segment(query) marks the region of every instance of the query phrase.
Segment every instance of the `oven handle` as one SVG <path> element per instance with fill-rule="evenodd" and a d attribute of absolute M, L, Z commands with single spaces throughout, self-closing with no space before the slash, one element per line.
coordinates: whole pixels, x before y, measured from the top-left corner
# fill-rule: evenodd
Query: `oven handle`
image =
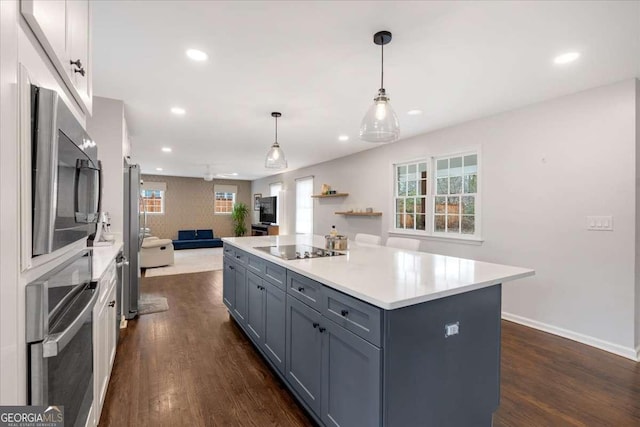
<path fill-rule="evenodd" d="M 77 333 L 83 325 L 85 316 L 92 311 L 99 296 L 99 284 L 97 284 L 92 297 L 80 314 L 76 318 L 64 331 L 47 336 L 43 342 L 43 357 L 45 358 L 57 356 L 66 346 Z"/>

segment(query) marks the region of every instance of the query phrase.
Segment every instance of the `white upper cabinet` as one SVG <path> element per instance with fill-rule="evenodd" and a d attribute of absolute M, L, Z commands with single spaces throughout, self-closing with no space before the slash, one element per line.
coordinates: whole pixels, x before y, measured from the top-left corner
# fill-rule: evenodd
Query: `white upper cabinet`
<path fill-rule="evenodd" d="M 86 114 L 91 114 L 92 104 L 91 41 L 91 12 L 89 0 L 21 0 L 21 12 L 36 37 L 68 88 L 73 97 Z"/>

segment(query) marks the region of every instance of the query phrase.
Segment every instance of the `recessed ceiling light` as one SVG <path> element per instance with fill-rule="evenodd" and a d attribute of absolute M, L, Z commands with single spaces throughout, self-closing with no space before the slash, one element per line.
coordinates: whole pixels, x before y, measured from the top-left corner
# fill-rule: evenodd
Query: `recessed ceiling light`
<path fill-rule="evenodd" d="M 341 135 L 338 137 L 339 141 L 347 141 L 349 140 L 349 136 L 347 135 Z"/>
<path fill-rule="evenodd" d="M 186 51 L 186 55 L 191 59 L 195 61 L 204 61 L 208 59 L 208 55 L 204 52 L 196 49 L 189 49 Z"/>
<path fill-rule="evenodd" d="M 156 168 L 156 171 L 163 171 L 163 168 Z"/>
<path fill-rule="evenodd" d="M 187 112 L 186 111 L 184 108 L 178 107 L 174 107 L 170 109 L 173 114 L 179 115 L 183 115 Z"/>
<path fill-rule="evenodd" d="M 163 147 L 162 150 L 164 152 L 168 152 L 166 153 L 172 152 L 172 149 L 169 147 Z"/>
<path fill-rule="evenodd" d="M 410 110 L 406 113 L 409 115 L 421 115 L 423 113 L 422 110 L 416 109 L 412 109 L 414 110 Z"/>
<path fill-rule="evenodd" d="M 562 54 L 555 57 L 553 61 L 556 64 L 560 65 L 570 63 L 576 60 L 580 57 L 580 53 L 578 52 L 568 52 L 563 54 Z"/>

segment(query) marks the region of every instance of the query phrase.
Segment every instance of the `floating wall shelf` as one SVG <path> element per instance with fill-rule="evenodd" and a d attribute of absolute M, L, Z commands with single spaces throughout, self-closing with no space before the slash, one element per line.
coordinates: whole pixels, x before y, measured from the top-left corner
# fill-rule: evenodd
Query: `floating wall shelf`
<path fill-rule="evenodd" d="M 341 197 L 345 197 L 349 195 L 349 193 L 337 193 L 333 194 L 320 194 L 310 196 L 313 198 L 322 198 Z"/>
<path fill-rule="evenodd" d="M 336 215 L 355 216 L 381 216 L 383 212 L 335 212 Z"/>

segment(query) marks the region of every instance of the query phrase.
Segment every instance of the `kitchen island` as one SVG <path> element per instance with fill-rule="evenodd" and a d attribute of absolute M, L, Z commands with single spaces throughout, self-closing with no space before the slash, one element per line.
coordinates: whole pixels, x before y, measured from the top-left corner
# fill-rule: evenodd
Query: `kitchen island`
<path fill-rule="evenodd" d="M 490 426 L 499 403 L 501 287 L 504 282 L 534 275 L 533 270 L 419 252 L 349 242 L 349 250 L 333 256 L 315 256 L 316 248 L 324 248 L 324 237 L 303 235 L 235 238 L 224 238 L 224 270 L 223 299 L 234 319 L 312 417 L 323 426 Z M 303 259 L 282 259 L 295 250 Z"/>

